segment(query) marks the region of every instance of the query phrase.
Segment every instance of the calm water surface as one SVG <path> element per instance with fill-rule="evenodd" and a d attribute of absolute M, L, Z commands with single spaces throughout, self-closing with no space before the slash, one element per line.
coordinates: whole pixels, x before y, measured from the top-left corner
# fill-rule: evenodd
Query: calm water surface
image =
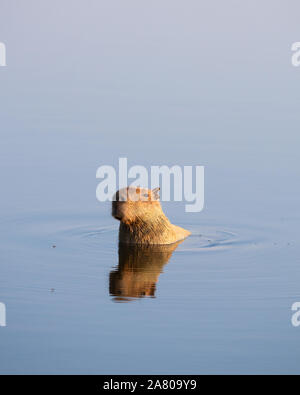
<path fill-rule="evenodd" d="M 8 67 L 0 69 L 1 128 L 0 161 L 1 198 L 0 213 L 0 302 L 7 304 L 7 327 L 0 327 L 0 373 L 104 373 L 108 374 L 253 373 L 300 373 L 300 329 L 291 325 L 291 305 L 300 299 L 300 257 L 299 87 L 300 69 L 291 67 L 290 44 L 299 40 L 299 3 L 292 12 L 289 6 L 267 1 L 257 7 L 244 4 L 245 9 L 230 1 L 218 6 L 193 2 L 183 10 L 178 2 L 150 3 L 146 13 L 140 2 L 119 2 L 120 12 L 107 2 L 91 2 L 92 8 L 79 1 L 65 8 L 54 0 L 40 3 L 28 1 L 17 10 L 7 1 L 1 10 L 0 39 L 6 43 L 9 55 Z M 163 209 L 173 223 L 191 230 L 193 235 L 175 247 L 151 249 L 118 248 L 118 223 L 110 215 L 110 204 L 96 201 L 96 168 L 104 164 L 117 166 L 119 157 L 127 157 L 130 165 L 205 165 L 205 209 L 200 213 L 185 213 L 184 203 L 163 203 Z"/>
<path fill-rule="evenodd" d="M 118 223 L 101 213 L 38 213 L 1 221 L 2 254 L 1 265 L 1 298 L 7 305 L 7 327 L 1 329 L 1 371 L 21 373 L 196 373 L 298 372 L 299 348 L 296 342 L 298 331 L 290 325 L 291 305 L 299 296 L 299 240 L 295 225 L 299 222 L 282 218 L 272 223 L 232 221 L 220 221 L 216 218 L 179 222 L 192 231 L 192 236 L 177 246 L 148 249 L 118 248 L 117 235 Z"/>

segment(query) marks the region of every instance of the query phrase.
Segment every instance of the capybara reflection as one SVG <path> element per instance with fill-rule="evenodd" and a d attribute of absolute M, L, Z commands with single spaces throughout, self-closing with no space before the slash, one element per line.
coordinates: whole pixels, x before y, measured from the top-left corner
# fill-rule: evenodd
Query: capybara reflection
<path fill-rule="evenodd" d="M 183 239 L 190 235 L 190 232 L 178 226 L 171 224 L 169 220 L 163 212 L 159 200 L 159 187 L 152 190 L 136 187 L 128 187 L 122 189 L 117 192 L 112 203 L 112 216 L 120 221 L 119 236 L 119 241 L 126 244 L 155 245 L 171 244 Z"/>
<path fill-rule="evenodd" d="M 169 260 L 173 252 L 180 242 L 169 245 L 143 245 L 128 245 L 121 243 L 119 245 L 119 260 L 118 269 L 111 271 L 109 281 L 109 290 L 115 301 L 129 301 L 133 298 L 154 297 L 156 289 L 156 284 L 164 266 Z"/>

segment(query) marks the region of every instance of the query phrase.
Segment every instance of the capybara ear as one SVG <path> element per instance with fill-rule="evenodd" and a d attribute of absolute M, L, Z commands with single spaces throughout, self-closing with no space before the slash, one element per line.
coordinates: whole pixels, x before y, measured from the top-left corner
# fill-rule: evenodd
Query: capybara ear
<path fill-rule="evenodd" d="M 160 195 L 159 197 L 159 195 L 160 187 L 156 187 L 158 188 L 154 188 L 152 191 L 152 192 L 154 199 L 159 200 Z"/>

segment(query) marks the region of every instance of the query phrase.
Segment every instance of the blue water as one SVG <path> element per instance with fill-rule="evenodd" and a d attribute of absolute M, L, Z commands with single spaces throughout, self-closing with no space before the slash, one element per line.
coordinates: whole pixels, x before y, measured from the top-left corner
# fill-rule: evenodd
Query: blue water
<path fill-rule="evenodd" d="M 300 69 L 291 65 L 290 44 L 300 40 L 296 1 L 293 10 L 286 5 L 269 2 L 241 5 L 234 1 L 203 5 L 194 0 L 187 6 L 178 1 L 146 4 L 136 1 L 110 3 L 102 1 L 60 3 L 56 0 L 42 2 L 29 1 L 17 7 L 4 0 L 0 17 L 0 38 L 7 46 L 7 67 L 0 69 L 0 162 L 1 197 L 0 214 L 0 301 L 7 306 L 7 327 L 0 327 L 0 373 L 178 374 L 183 373 L 300 373 L 300 327 L 293 327 L 291 305 L 300 300 L 300 210 L 299 133 Z M 96 170 L 102 164 L 118 166 L 118 157 L 128 157 L 128 165 L 205 165 L 205 207 L 201 213 L 185 213 L 184 202 L 163 202 L 163 209 L 173 223 L 191 230 L 192 235 L 172 251 L 140 252 L 152 262 L 151 267 L 144 265 L 134 251 L 118 251 L 118 223 L 110 215 L 110 204 L 96 201 Z"/>

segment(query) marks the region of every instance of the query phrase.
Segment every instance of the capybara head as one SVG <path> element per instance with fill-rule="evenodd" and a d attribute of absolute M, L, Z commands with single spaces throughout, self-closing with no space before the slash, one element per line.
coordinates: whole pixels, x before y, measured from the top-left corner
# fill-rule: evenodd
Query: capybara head
<path fill-rule="evenodd" d="M 114 197 L 112 204 L 112 216 L 117 219 L 126 224 L 129 224 L 137 221 L 138 220 L 149 221 L 161 213 L 161 208 L 159 200 L 159 192 L 160 188 L 156 188 L 152 190 L 138 187 L 129 187 L 118 190 Z"/>

